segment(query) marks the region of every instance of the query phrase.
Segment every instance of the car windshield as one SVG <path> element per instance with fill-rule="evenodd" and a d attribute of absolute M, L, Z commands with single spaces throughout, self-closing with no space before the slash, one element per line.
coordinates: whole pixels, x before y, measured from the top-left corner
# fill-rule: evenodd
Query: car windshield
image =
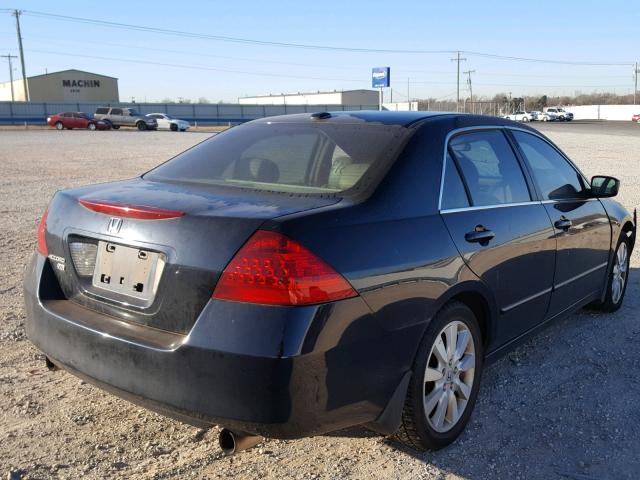
<path fill-rule="evenodd" d="M 271 122 L 244 125 L 232 128 L 205 141 L 144 175 L 144 179 L 160 181 L 176 181 L 200 184 L 208 184 L 292 193 L 337 193 L 353 189 L 360 191 L 375 183 L 388 167 L 409 134 L 409 129 L 395 125 L 365 124 L 300 124 Z"/>

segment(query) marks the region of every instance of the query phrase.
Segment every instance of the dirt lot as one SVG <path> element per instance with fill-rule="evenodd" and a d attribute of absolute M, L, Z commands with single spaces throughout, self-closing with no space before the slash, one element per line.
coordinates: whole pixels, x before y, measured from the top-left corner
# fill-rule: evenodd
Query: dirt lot
<path fill-rule="evenodd" d="M 35 248 L 36 224 L 52 193 L 65 187 L 134 176 L 208 136 L 202 133 L 39 131 L 0 131 L 0 365 L 0 477 L 5 478 L 264 478 L 269 479 L 360 478 L 484 479 L 489 478 L 566 478 L 575 480 L 637 478 L 640 473 L 640 308 L 640 255 L 635 251 L 632 261 L 633 270 L 624 307 L 614 315 L 598 315 L 586 310 L 554 325 L 485 371 L 479 400 L 470 425 L 457 443 L 440 452 L 421 454 L 406 450 L 361 428 L 297 441 L 270 441 L 234 457 L 223 457 L 216 446 L 217 429 L 205 432 L 156 415 L 107 394 L 63 372 L 47 372 L 42 355 L 25 339 L 21 285 L 24 266 Z M 588 175 L 605 173 L 617 176 L 624 181 L 619 199 L 628 209 L 640 205 L 640 124 L 637 129 L 559 124 L 542 126 L 546 133 L 570 154 Z"/>

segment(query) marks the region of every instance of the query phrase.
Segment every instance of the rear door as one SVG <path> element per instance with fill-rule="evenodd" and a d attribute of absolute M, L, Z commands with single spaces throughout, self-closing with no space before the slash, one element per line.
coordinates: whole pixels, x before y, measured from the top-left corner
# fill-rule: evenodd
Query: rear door
<path fill-rule="evenodd" d="M 534 199 L 530 184 L 508 138 L 501 129 L 478 129 L 460 132 L 450 139 L 445 166 L 441 205 L 441 214 L 456 246 L 469 267 L 494 293 L 500 316 L 493 345 L 499 345 L 525 332 L 543 320 L 549 306 L 555 263 L 555 240 L 549 218 L 543 205 Z"/>
<path fill-rule="evenodd" d="M 608 217 L 604 208 L 598 199 L 590 197 L 590 192 L 583 177 L 577 170 L 554 146 L 535 134 L 513 129 L 512 133 L 524 157 L 553 225 L 558 249 L 553 291 L 549 315 L 555 315 L 588 297 L 601 292 L 605 282 L 609 251 L 611 247 L 611 229 Z"/>
<path fill-rule="evenodd" d="M 73 113 L 71 112 L 65 112 L 61 115 L 61 119 L 63 124 L 65 128 L 74 128 L 74 122 Z"/>
<path fill-rule="evenodd" d="M 73 118 L 74 128 L 87 128 L 88 124 L 87 120 L 79 113 L 73 113 Z"/>
<path fill-rule="evenodd" d="M 118 126 L 125 125 L 123 121 L 123 109 L 119 108 L 112 108 L 111 110 L 108 118 L 111 122 L 113 124 Z"/>

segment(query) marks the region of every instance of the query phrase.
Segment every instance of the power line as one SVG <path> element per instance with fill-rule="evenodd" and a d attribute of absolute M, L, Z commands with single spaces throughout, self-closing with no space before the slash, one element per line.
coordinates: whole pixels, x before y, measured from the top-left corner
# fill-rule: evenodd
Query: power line
<path fill-rule="evenodd" d="M 78 54 L 28 48 L 24 50 L 30 52 L 47 54 L 59 56 L 65 56 L 109 61 L 142 64 L 207 71 L 216 71 L 249 75 L 261 77 L 270 77 L 294 79 L 304 79 L 326 81 L 337 81 L 353 83 L 362 83 L 363 79 L 308 76 L 270 73 L 242 70 L 231 69 L 204 65 L 182 64 L 166 62 L 158 62 L 145 60 L 141 59 Z M 627 85 L 618 84 L 604 85 L 554 84 L 555 85 L 533 84 L 503 83 L 484 83 L 483 81 L 482 86 L 515 87 L 567 88 L 574 88 L 578 87 L 589 88 L 627 87 Z M 452 82 L 442 81 L 421 81 L 412 79 L 411 84 L 428 85 L 450 85 Z"/>
<path fill-rule="evenodd" d="M 344 47 L 325 45 L 282 42 L 227 36 L 206 34 L 124 23 L 35 11 L 25 10 L 23 14 L 31 16 L 47 18 L 64 21 L 137 31 L 189 38 L 193 38 L 245 44 L 289 48 L 320 50 L 340 52 L 411 54 L 453 54 L 462 53 L 470 55 L 500 60 L 526 62 L 557 64 L 595 66 L 632 66 L 635 62 L 583 62 L 579 61 L 532 58 L 494 54 L 485 52 L 446 50 L 400 49 L 367 48 L 355 47 Z"/>
<path fill-rule="evenodd" d="M 156 62 L 137 59 L 112 57 L 66 53 L 35 49 L 27 49 L 27 51 L 55 55 L 94 59 L 111 61 L 132 63 L 172 67 L 199 70 L 216 71 L 249 75 L 284 78 L 295 79 L 300 79 L 323 80 L 334 81 L 355 82 L 362 83 L 362 79 L 333 78 L 325 77 L 320 77 L 302 76 L 249 71 L 230 69 L 201 65 L 177 64 L 165 62 Z"/>

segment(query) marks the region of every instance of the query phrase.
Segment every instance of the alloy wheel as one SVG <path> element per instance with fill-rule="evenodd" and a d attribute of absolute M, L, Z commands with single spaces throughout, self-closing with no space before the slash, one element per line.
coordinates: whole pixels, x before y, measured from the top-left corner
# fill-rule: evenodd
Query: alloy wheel
<path fill-rule="evenodd" d="M 623 293 L 627 277 L 628 269 L 628 250 L 625 242 L 621 242 L 616 253 L 616 256 L 612 274 L 613 276 L 611 286 L 611 298 L 613 303 L 616 304 L 620 301 Z"/>
<path fill-rule="evenodd" d="M 464 413 L 471 395 L 475 374 L 476 359 L 475 354 L 475 347 L 471 331 L 465 324 L 459 321 L 453 321 L 448 324 L 440 331 L 431 349 L 424 375 L 424 394 L 423 401 L 424 413 L 431 428 L 438 432 L 446 432 L 455 426 Z"/>

